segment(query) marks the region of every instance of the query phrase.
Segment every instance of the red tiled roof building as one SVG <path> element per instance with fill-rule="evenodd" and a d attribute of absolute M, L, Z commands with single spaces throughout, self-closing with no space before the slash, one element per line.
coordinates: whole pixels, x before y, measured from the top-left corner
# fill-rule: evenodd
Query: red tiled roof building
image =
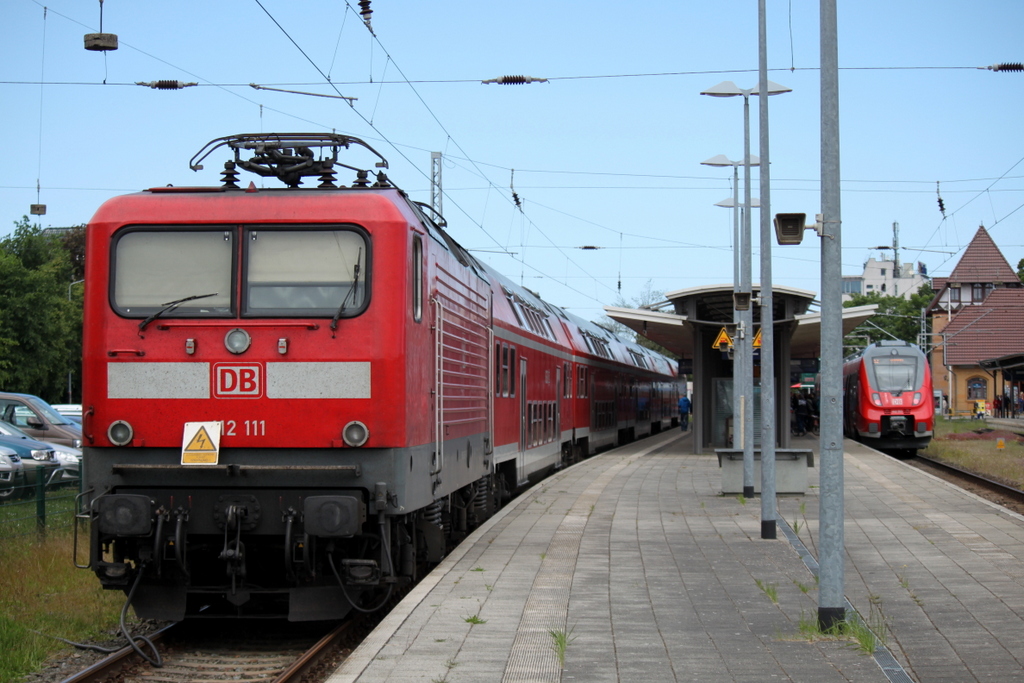
<path fill-rule="evenodd" d="M 932 322 L 932 342 L 934 346 L 931 357 L 934 388 L 948 398 L 947 409 L 955 415 L 971 413 L 977 401 L 983 401 L 989 412 L 997 395 L 1014 395 L 1014 384 L 1020 392 L 1020 382 L 1008 381 L 1005 373 L 996 370 L 995 377 L 982 367 L 982 361 L 1024 353 L 1024 284 L 999 250 L 984 227 L 980 227 L 951 274 L 945 278 L 934 278 L 932 283 L 936 294 L 926 311 Z"/>

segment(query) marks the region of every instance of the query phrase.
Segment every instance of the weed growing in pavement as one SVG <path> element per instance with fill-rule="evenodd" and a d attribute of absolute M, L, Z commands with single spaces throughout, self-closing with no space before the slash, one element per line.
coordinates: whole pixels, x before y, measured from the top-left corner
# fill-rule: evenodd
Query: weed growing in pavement
<path fill-rule="evenodd" d="M 810 590 L 810 587 L 797 581 L 794 578 L 793 582 L 803 594 L 808 594 Z"/>
<path fill-rule="evenodd" d="M 485 624 L 486 620 L 481 619 L 478 615 L 473 615 L 466 617 L 464 617 L 464 621 L 474 625 Z"/>
<path fill-rule="evenodd" d="M 480 572 L 484 572 L 485 570 L 484 568 L 480 567 L 476 567 L 470 571 Z"/>
<path fill-rule="evenodd" d="M 742 505 L 746 505 L 747 500 L 745 496 L 741 493 L 736 496 L 737 501 Z"/>
<path fill-rule="evenodd" d="M 575 640 L 575 636 L 572 635 L 575 625 L 567 632 L 563 629 L 549 629 L 548 633 L 552 640 L 552 649 L 555 653 L 558 659 L 560 667 L 564 668 L 566 650 L 571 643 Z"/>
<path fill-rule="evenodd" d="M 771 600 L 774 604 L 778 604 L 778 595 L 777 586 L 772 583 L 766 583 L 759 579 L 755 579 L 756 584 Z"/>
<path fill-rule="evenodd" d="M 810 618 L 803 611 L 797 627 L 802 637 L 810 641 L 827 640 L 843 640 L 855 643 L 857 648 L 866 654 L 872 654 L 878 647 L 887 645 L 887 621 L 880 607 L 880 600 L 872 597 L 869 623 L 865 623 L 857 612 L 849 612 L 845 621 L 838 622 L 830 629 L 822 630 L 816 617 Z"/>

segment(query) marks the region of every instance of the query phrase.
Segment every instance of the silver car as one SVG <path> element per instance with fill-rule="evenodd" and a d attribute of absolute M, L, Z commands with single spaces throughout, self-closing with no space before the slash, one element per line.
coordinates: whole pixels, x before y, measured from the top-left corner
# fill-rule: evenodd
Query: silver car
<path fill-rule="evenodd" d="M 14 450 L 6 447 L 0 447 L 0 502 L 20 497 L 22 488 L 25 484 L 24 467 Z"/>

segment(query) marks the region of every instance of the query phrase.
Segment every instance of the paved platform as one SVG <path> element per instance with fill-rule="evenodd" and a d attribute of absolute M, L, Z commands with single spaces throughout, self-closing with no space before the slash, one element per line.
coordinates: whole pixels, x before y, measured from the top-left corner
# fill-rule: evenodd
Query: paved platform
<path fill-rule="evenodd" d="M 907 465 L 847 440 L 845 447 L 845 593 L 853 608 L 880 634 L 883 646 L 868 654 L 847 642 L 806 639 L 800 623 L 817 623 L 817 589 L 812 571 L 818 538 L 818 469 L 811 470 L 807 494 L 779 496 L 779 539 L 760 539 L 760 501 L 722 495 L 717 456 L 688 454 L 690 436 L 671 431 L 603 454 L 553 475 L 502 510 L 424 579 L 329 679 L 332 683 L 402 681 L 629 681 L 766 682 L 892 681 L 945 682 L 1024 680 L 1024 519 Z M 556 636 L 565 635 L 564 664 L 557 657 Z M 806 437 L 798 445 L 817 449 L 816 438 Z"/>

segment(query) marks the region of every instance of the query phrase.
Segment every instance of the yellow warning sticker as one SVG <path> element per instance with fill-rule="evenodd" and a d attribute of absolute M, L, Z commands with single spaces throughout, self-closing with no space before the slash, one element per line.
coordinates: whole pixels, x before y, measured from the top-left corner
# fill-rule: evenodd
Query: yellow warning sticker
<path fill-rule="evenodd" d="M 725 327 L 722 327 L 712 346 L 712 348 L 717 350 L 723 344 L 730 346 L 733 344 L 732 340 L 729 336 Z"/>
<path fill-rule="evenodd" d="M 760 348 L 762 344 L 762 328 L 758 328 L 758 329 L 753 340 L 752 345 L 755 348 Z"/>
<path fill-rule="evenodd" d="M 181 463 L 183 465 L 217 465 L 219 460 L 219 444 L 221 433 L 221 422 L 189 422 L 184 425 L 183 445 Z"/>

